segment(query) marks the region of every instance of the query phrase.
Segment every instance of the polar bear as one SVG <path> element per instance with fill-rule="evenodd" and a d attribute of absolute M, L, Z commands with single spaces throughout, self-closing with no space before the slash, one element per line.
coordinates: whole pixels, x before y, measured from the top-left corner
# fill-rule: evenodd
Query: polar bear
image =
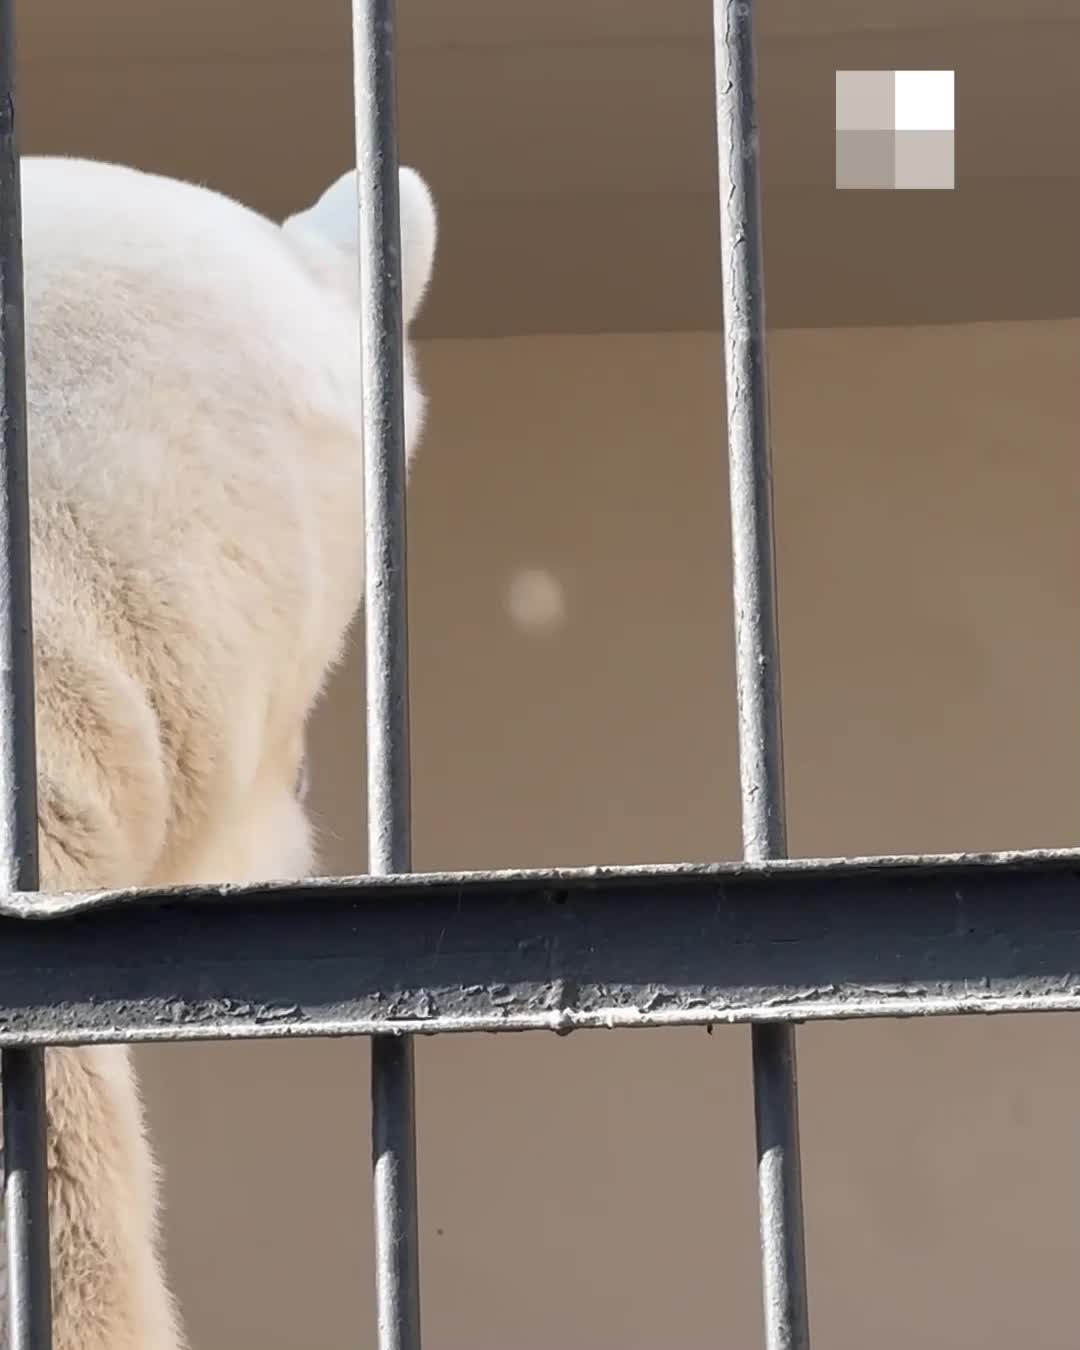
<path fill-rule="evenodd" d="M 27 156 L 22 163 L 29 442 L 42 890 L 295 878 L 313 867 L 311 836 L 299 791 L 306 720 L 361 601 L 363 586 L 361 404 L 355 171 L 343 175 L 314 206 L 279 225 L 212 191 L 110 163 Z M 47 1052 L 55 1350 L 177 1350 L 184 1338 L 159 1257 L 155 1171 L 128 1052 L 120 1046 Z M 403 317 L 408 332 L 431 278 L 437 235 L 433 197 L 415 171 L 400 170 Z M 425 421 L 425 400 L 406 338 L 406 441 L 410 460 Z"/>

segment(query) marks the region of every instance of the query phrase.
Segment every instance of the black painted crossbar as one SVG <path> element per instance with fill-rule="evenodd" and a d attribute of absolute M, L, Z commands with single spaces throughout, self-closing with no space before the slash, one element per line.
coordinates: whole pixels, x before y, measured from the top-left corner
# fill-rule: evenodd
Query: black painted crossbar
<path fill-rule="evenodd" d="M 292 885 L 64 897 L 14 896 L 0 912 L 0 1045 L 353 1034 L 662 1026 L 1010 1011 L 1080 1010 L 1080 851 L 963 858 L 907 858 L 544 872 L 420 875 L 316 881 Z"/>

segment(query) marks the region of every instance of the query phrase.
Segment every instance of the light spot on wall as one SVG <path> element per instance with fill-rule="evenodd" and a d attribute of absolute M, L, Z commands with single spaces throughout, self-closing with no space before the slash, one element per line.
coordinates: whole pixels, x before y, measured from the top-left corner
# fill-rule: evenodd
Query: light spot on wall
<path fill-rule="evenodd" d="M 566 616 L 565 590 L 561 582 L 547 569 L 530 568 L 517 571 L 510 578 L 506 587 L 505 604 L 511 618 L 522 630 L 540 635 L 551 634 L 564 624 Z"/>

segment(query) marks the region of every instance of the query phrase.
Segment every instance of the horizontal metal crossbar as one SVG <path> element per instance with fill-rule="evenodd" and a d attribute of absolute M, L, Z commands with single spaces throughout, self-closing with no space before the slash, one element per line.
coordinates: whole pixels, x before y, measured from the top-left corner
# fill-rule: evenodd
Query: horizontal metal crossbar
<path fill-rule="evenodd" d="M 1080 850 L 997 855 L 827 860 L 538 872 L 439 874 L 318 880 L 300 884 L 63 896 L 13 895 L 0 905 L 0 1046 L 354 1034 L 636 1027 L 1018 1011 L 1080 1010 Z"/>

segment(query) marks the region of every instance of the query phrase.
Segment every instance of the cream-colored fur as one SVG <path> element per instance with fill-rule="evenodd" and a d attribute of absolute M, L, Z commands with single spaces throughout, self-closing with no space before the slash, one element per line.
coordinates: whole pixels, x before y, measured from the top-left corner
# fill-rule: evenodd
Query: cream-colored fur
<path fill-rule="evenodd" d="M 297 793 L 306 719 L 361 600 L 363 580 L 361 429 L 355 174 L 346 174 L 313 208 L 279 226 L 210 191 L 116 166 L 75 160 L 26 158 L 22 165 L 43 890 L 298 876 L 312 868 L 310 831 Z M 175 1350 L 183 1340 L 157 1252 L 155 1175 L 128 1053 L 121 1047 L 49 1051 L 50 1181 L 56 1350 Z M 403 305 L 407 324 L 415 316 L 431 273 L 436 231 L 431 195 L 414 172 L 401 170 Z M 407 350 L 406 427 L 410 453 L 423 427 L 424 400 Z"/>

